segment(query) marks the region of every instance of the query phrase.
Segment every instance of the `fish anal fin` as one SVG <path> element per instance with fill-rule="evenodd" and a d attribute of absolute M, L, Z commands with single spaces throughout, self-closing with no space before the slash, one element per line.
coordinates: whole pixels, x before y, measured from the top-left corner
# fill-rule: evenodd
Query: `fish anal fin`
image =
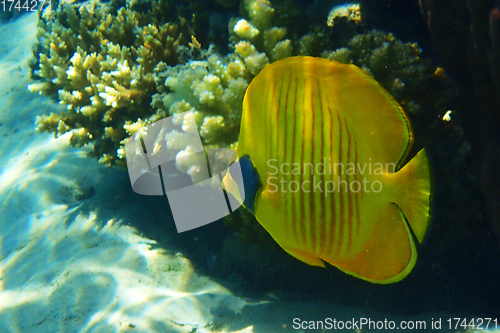
<path fill-rule="evenodd" d="M 387 209 L 384 209 L 382 214 L 372 221 L 376 226 L 365 243 L 360 249 L 360 251 L 345 259 L 332 259 L 325 257 L 321 259 L 335 266 L 346 273 L 373 283 L 386 284 L 397 282 L 405 278 L 412 270 L 416 262 L 417 256 L 417 252 L 413 238 L 408 226 L 397 206 L 391 203 L 387 203 Z"/>
<path fill-rule="evenodd" d="M 284 247 L 284 250 L 291 255 L 297 259 L 301 260 L 301 261 L 312 266 L 325 267 L 324 263 L 316 254 L 307 252 L 306 251 L 289 248 Z"/>

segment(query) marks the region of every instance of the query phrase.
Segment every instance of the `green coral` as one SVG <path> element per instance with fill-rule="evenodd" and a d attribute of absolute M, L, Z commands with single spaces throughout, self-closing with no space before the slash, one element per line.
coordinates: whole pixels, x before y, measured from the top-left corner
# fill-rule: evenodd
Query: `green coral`
<path fill-rule="evenodd" d="M 28 88 L 32 91 L 56 97 L 62 104 L 67 105 L 67 111 L 60 114 L 43 115 L 37 119 L 38 129 L 59 135 L 71 131 L 71 145 L 81 146 L 93 141 L 94 147 L 93 156 L 99 157 L 101 162 L 111 165 L 116 163 L 116 152 L 126 135 L 123 125 L 131 119 L 136 119 L 155 112 L 150 107 L 151 97 L 155 90 L 153 70 L 160 62 L 172 65 L 179 63 L 182 52 L 188 52 L 188 43 L 191 33 L 186 21 L 157 23 L 151 19 L 153 10 L 143 15 L 128 8 L 121 8 L 113 15 L 110 7 L 91 2 L 80 6 L 60 5 L 54 12 L 47 9 L 38 24 L 38 41 L 36 59 L 32 65 L 37 76 L 41 77 L 44 81 L 31 84 Z M 161 11 L 158 7 L 154 11 Z"/>
<path fill-rule="evenodd" d="M 204 49 L 194 35 L 194 30 L 182 16 L 174 22 L 166 20 L 172 16 L 172 2 L 152 2 L 147 7 L 145 2 L 131 1 L 120 9 L 117 2 L 102 4 L 92 1 L 78 5 L 60 4 L 52 10 L 47 7 L 39 18 L 38 41 L 32 66 L 36 77 L 42 79 L 28 86 L 31 91 L 51 96 L 68 107 L 63 113 L 39 116 L 36 122 L 40 131 L 54 132 L 58 136 L 71 131 L 70 144 L 77 146 L 93 144 L 93 156 L 106 165 L 124 164 L 124 140 L 130 135 L 165 117 L 188 111 L 192 112 L 204 143 L 212 146 L 227 147 L 235 144 L 238 136 L 241 111 L 241 102 L 248 83 L 270 62 L 292 55 L 293 48 L 290 40 L 285 38 L 287 28 L 271 27 L 271 21 L 275 11 L 268 0 L 244 0 L 241 5 L 242 12 L 250 21 L 240 20 L 242 26 L 251 28 L 250 34 L 239 34 L 248 39 L 259 32 L 251 23 L 265 32 L 256 42 L 260 49 L 231 30 L 231 44 L 236 52 L 223 56 L 215 51 L 217 44 Z M 204 7 L 200 1 L 186 1 L 186 7 L 201 11 Z M 196 26 L 196 21 L 194 13 L 192 25 Z"/>
<path fill-rule="evenodd" d="M 254 25 L 258 29 L 263 30 L 271 27 L 272 20 L 275 12 L 275 10 L 271 5 L 270 0 L 243 0 L 243 6 L 250 20 L 250 23 Z"/>
<path fill-rule="evenodd" d="M 203 61 L 193 61 L 186 64 L 169 67 L 163 64 L 156 68 L 156 79 L 158 94 L 154 94 L 152 104 L 161 114 L 172 115 L 188 111 L 193 113 L 200 130 L 200 134 L 204 143 L 211 145 L 226 146 L 237 141 L 239 129 L 241 110 L 241 103 L 248 84 L 252 76 L 241 59 L 233 54 L 223 57 L 213 54 Z"/>

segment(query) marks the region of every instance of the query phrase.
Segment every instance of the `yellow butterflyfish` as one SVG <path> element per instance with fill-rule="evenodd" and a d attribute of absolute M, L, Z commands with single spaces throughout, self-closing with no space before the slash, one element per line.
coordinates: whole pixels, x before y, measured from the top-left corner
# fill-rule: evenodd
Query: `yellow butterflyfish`
<path fill-rule="evenodd" d="M 324 266 L 326 262 L 353 276 L 375 283 L 385 284 L 400 281 L 410 273 L 417 260 L 416 240 L 422 242 L 430 225 L 431 181 L 429 162 L 424 148 L 407 162 L 413 142 L 411 126 L 402 109 L 390 94 L 373 79 L 358 67 L 314 57 L 293 57 L 278 61 L 266 67 L 251 82 L 244 97 L 240 136 L 237 151 L 243 175 L 244 189 L 238 188 L 229 171 L 222 185 L 253 213 L 258 221 L 286 252 L 309 265 Z"/>

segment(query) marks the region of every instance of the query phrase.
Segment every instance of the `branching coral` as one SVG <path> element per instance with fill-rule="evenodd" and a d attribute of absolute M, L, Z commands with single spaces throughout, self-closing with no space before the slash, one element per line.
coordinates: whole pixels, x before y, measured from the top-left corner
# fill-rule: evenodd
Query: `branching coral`
<path fill-rule="evenodd" d="M 28 86 L 31 91 L 56 96 L 60 103 L 67 105 L 66 113 L 42 116 L 37 119 L 38 129 L 60 135 L 68 131 L 72 132 L 71 145 L 81 146 L 91 142 L 95 143 L 93 155 L 99 158 L 104 164 L 113 165 L 116 161 L 116 152 L 126 135 L 123 125 L 131 119 L 137 119 L 153 113 L 150 106 L 151 97 L 155 90 L 153 70 L 160 62 L 172 65 L 180 62 L 181 53 L 187 51 L 191 32 L 185 20 L 175 23 L 152 24 L 150 19 L 151 13 L 141 14 L 123 7 L 114 16 L 109 7 L 92 3 L 88 3 L 77 7 L 62 4 L 54 11 L 47 10 L 39 20 L 38 37 L 39 42 L 37 57 L 32 65 L 37 75 L 44 80 Z"/>
<path fill-rule="evenodd" d="M 150 123 L 157 120 L 161 117 L 187 112 L 188 116 L 194 119 L 199 128 L 199 132 L 203 142 L 208 146 L 217 147 L 229 147 L 235 144 L 238 137 L 241 112 L 241 103 L 247 86 L 252 76 L 246 68 L 243 61 L 233 54 L 222 58 L 215 54 L 211 54 L 206 61 L 191 61 L 186 64 L 169 67 L 164 64 L 159 65 L 155 70 L 158 93 L 154 95 L 152 105 L 158 112 L 146 121 Z M 190 169 L 189 163 L 197 164 L 206 163 L 206 161 L 191 161 L 184 159 L 177 163 L 178 169 L 185 171 Z M 167 135 L 170 141 L 178 139 L 181 134 L 172 133 Z M 191 172 L 190 176 L 196 181 L 197 176 Z"/>
<path fill-rule="evenodd" d="M 102 4 L 93 1 L 78 5 L 61 4 L 52 10 L 47 7 L 39 19 L 38 41 L 32 66 L 35 76 L 42 80 L 29 85 L 29 90 L 51 96 L 68 107 L 64 113 L 40 116 L 37 120 L 38 129 L 60 135 L 69 131 L 72 135 L 70 144 L 77 146 L 93 143 L 93 155 L 106 165 L 123 164 L 123 144 L 127 136 L 161 118 L 191 110 L 205 144 L 228 147 L 237 140 L 242 100 L 246 87 L 252 78 L 270 62 L 292 54 L 291 41 L 285 38 L 286 28 L 270 27 L 274 11 L 268 0 L 244 0 L 242 10 L 249 20 L 241 19 L 232 33 L 237 38 L 232 40 L 237 52 L 224 56 L 217 55 L 212 46 L 203 50 L 187 20 L 178 17 L 177 22 L 162 21 L 162 17 L 172 17 L 171 2 L 153 2 L 148 8 L 136 0 L 115 11 L 116 3 Z M 256 26 L 265 32 L 256 43 L 261 46 L 259 51 L 250 41 L 260 33 Z M 202 3 L 190 1 L 187 8 L 198 8 Z"/>
<path fill-rule="evenodd" d="M 346 3 L 340 5 L 334 6 L 328 14 L 327 23 L 328 26 L 334 26 L 336 20 L 342 19 L 346 19 L 355 23 L 355 24 L 359 24 L 361 21 L 360 5 L 357 3 Z"/>

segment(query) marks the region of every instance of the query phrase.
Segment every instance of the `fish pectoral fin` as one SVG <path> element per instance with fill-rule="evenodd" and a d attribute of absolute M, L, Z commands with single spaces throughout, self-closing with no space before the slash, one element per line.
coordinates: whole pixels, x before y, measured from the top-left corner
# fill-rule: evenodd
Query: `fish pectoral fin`
<path fill-rule="evenodd" d="M 414 240 L 408 225 L 404 217 L 399 209 L 395 204 L 387 203 L 387 207 L 380 216 L 374 218 L 372 222 L 375 226 L 368 239 L 365 244 L 360 247 L 358 252 L 343 260 L 329 260 L 329 258 L 322 258 L 327 262 L 335 266 L 346 273 L 373 283 L 386 284 L 397 282 L 402 280 L 412 271 L 417 259 L 417 252 Z"/>
<path fill-rule="evenodd" d="M 306 251 L 294 249 L 283 247 L 286 252 L 296 258 L 302 261 L 307 264 L 311 265 L 312 266 L 325 267 L 325 264 L 316 254 L 307 252 Z"/>

